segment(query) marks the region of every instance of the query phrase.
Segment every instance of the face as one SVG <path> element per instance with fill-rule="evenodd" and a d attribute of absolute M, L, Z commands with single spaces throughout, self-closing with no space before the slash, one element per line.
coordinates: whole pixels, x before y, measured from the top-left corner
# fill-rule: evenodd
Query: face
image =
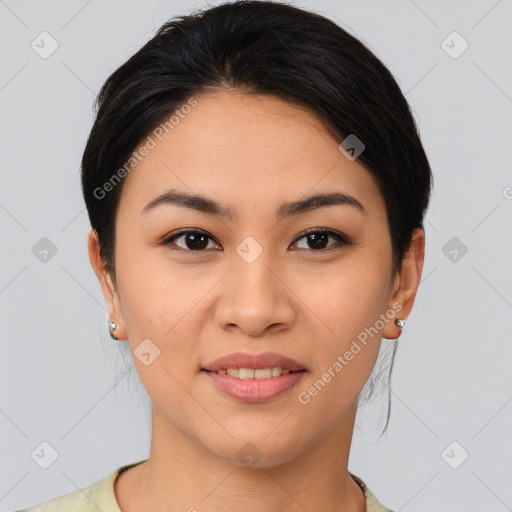
<path fill-rule="evenodd" d="M 262 466 L 286 461 L 351 424 L 358 395 L 369 376 L 377 358 L 382 335 L 395 339 L 399 332 L 392 319 L 404 316 L 418 281 L 409 283 L 392 274 L 391 243 L 384 200 L 369 172 L 356 160 L 350 160 L 337 148 L 341 141 L 333 138 L 311 112 L 276 98 L 224 91 L 196 96 L 197 104 L 172 128 L 125 178 L 116 219 L 115 265 L 117 282 L 101 281 L 111 316 L 116 319 L 132 350 L 135 368 L 153 404 L 153 414 L 162 426 L 161 435 L 181 434 L 219 458 L 240 464 L 239 450 L 249 441 L 259 450 Z M 269 351 L 294 360 L 304 368 L 298 377 L 285 376 L 289 386 L 277 394 L 257 395 L 255 381 L 247 388 L 236 388 L 246 398 L 236 398 L 220 390 L 204 369 L 220 357 L 236 352 L 258 355 Z M 188 206 L 163 199 L 146 206 L 170 190 L 183 195 L 199 195 L 218 204 L 218 212 L 198 201 L 190 201 Z M 309 207 L 288 206 L 319 194 L 339 194 L 332 204 L 309 203 Z M 226 376 L 244 384 L 247 380 Z"/>

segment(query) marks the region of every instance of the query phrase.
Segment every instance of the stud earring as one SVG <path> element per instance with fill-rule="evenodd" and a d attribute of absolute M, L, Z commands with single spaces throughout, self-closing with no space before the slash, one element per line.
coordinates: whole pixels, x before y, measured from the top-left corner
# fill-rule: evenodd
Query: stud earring
<path fill-rule="evenodd" d="M 403 328 L 405 325 L 405 320 L 403 319 L 397 319 L 399 318 L 395 319 L 395 324 L 397 325 L 401 332 Z"/>
<path fill-rule="evenodd" d="M 117 326 L 115 322 L 109 321 L 108 323 L 109 329 L 109 333 L 112 338 L 116 340 L 118 340 L 119 339 L 114 331 L 117 329 Z"/>

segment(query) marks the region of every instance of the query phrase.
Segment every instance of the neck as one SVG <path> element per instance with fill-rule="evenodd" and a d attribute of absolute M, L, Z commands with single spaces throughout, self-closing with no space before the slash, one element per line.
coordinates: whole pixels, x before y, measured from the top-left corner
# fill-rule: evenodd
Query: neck
<path fill-rule="evenodd" d="M 152 417 L 152 439 L 150 455 L 147 461 L 126 471 L 116 479 L 115 490 L 117 500 L 122 511 L 127 512 L 146 509 L 156 512 L 174 510 L 193 511 L 229 512 L 234 508 L 250 512 L 286 512 L 321 509 L 330 511 L 365 512 L 366 506 L 364 495 L 357 483 L 350 476 L 347 467 L 356 410 L 355 406 L 337 429 L 329 434 L 320 442 L 308 447 L 302 452 L 293 456 L 271 455 L 269 449 L 266 455 L 244 443 L 235 451 L 233 459 L 223 459 L 176 428 L 153 406 Z M 259 457 L 255 466 L 241 464 L 238 454 L 257 453 Z M 291 439 L 289 450 L 295 450 Z"/>

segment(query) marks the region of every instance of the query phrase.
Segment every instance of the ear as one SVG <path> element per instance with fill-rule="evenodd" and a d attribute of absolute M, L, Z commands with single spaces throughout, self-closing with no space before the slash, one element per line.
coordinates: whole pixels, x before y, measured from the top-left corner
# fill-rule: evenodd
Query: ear
<path fill-rule="evenodd" d="M 100 282 L 103 295 L 108 311 L 109 321 L 115 322 L 117 326 L 115 333 L 119 340 L 127 339 L 127 333 L 125 327 L 125 322 L 122 313 L 119 297 L 111 275 L 105 268 L 104 262 L 100 253 L 100 246 L 97 233 L 94 229 L 90 229 L 88 236 L 88 245 L 89 259 L 94 271 Z"/>
<path fill-rule="evenodd" d="M 406 319 L 412 309 L 417 291 L 419 286 L 424 262 L 425 242 L 425 234 L 423 228 L 415 228 L 413 231 L 411 245 L 403 260 L 401 269 L 395 277 L 388 305 L 388 309 L 397 311 L 395 318 L 390 322 L 387 322 L 382 331 L 382 337 L 389 339 L 395 339 L 399 337 L 401 333 L 400 329 L 395 323 L 396 318 Z M 402 308 L 398 311 L 399 304 Z"/>

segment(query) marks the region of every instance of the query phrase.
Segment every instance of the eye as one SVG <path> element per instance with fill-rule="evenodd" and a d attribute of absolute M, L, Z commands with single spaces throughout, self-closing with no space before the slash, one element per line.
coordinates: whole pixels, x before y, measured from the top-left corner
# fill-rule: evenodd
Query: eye
<path fill-rule="evenodd" d="M 299 238 L 296 240 L 295 244 L 302 239 L 306 239 L 306 243 L 316 252 L 322 252 L 325 248 L 329 249 L 338 242 L 341 245 L 352 245 L 352 242 L 344 235 L 340 233 L 325 229 L 319 228 L 315 228 L 309 230 Z M 329 238 L 333 238 L 337 241 L 330 245 L 326 245 Z M 309 249 L 306 247 L 298 248 L 301 249 Z"/>
<path fill-rule="evenodd" d="M 219 247 L 212 237 L 204 231 L 195 229 L 183 230 L 173 234 L 162 241 L 162 245 L 168 245 L 175 244 L 180 248 L 187 251 L 202 252 L 206 249 Z M 326 249 L 329 249 L 337 243 L 340 245 L 353 245 L 353 242 L 346 236 L 334 231 L 321 228 L 314 228 L 307 231 L 293 243 L 295 244 L 304 238 L 309 247 L 298 247 L 303 250 L 311 249 L 315 252 L 321 252 Z M 329 238 L 334 239 L 335 243 L 326 246 Z M 208 247 L 208 241 L 213 242 L 213 247 Z M 175 241 L 183 239 L 180 244 Z"/>
<path fill-rule="evenodd" d="M 183 238 L 183 242 L 184 246 L 179 244 L 175 244 L 179 247 L 185 250 L 200 252 L 207 248 L 208 244 L 207 241 L 208 239 L 213 240 L 206 232 L 199 230 L 183 230 L 170 236 L 163 241 L 162 242 L 163 245 L 169 245 L 175 242 L 175 241 Z"/>

